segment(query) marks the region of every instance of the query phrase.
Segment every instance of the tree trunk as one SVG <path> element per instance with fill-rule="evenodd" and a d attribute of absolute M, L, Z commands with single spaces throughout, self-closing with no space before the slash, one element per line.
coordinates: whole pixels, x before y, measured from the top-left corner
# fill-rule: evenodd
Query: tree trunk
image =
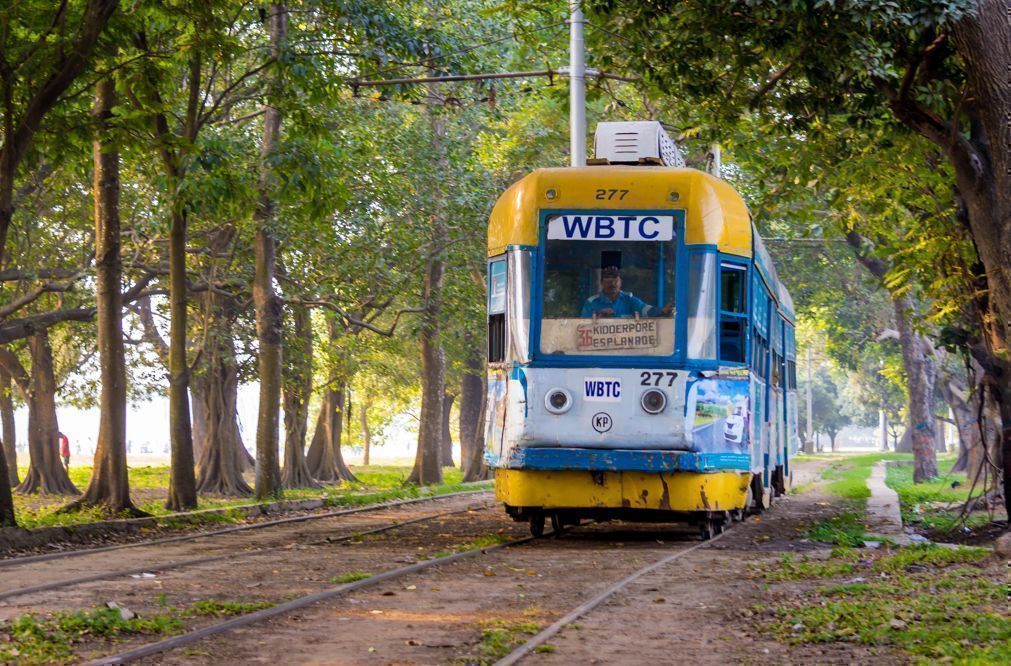
<path fill-rule="evenodd" d="M 319 481 L 338 484 L 342 481 L 357 482 L 356 478 L 343 460 L 341 448 L 345 397 L 345 391 L 343 385 L 338 388 L 332 388 L 339 383 L 333 379 L 325 391 L 313 439 L 308 451 L 307 462 L 312 476 Z"/>
<path fill-rule="evenodd" d="M 274 207 L 270 190 L 273 179 L 270 158 L 275 149 L 280 128 L 281 113 L 273 101 L 267 101 L 261 146 L 261 160 L 259 182 L 259 201 L 254 213 L 255 233 L 255 272 L 253 288 L 258 346 L 259 400 L 256 445 L 255 495 L 260 500 L 279 495 L 281 481 L 278 457 L 279 441 L 279 418 L 282 377 L 282 304 L 274 289 L 276 245 L 272 229 L 274 221 Z M 279 59 L 286 35 L 287 21 L 286 6 L 273 2 L 270 6 L 269 27 L 272 57 Z M 279 97 L 279 78 L 275 76 L 268 99 Z"/>
<path fill-rule="evenodd" d="M 100 420 L 97 443 L 90 482 L 82 497 L 69 505 L 67 509 L 102 506 L 113 513 L 143 514 L 133 504 L 130 497 L 126 451 L 126 367 L 123 343 L 121 289 L 122 263 L 120 251 L 119 180 L 119 154 L 109 136 L 109 122 L 115 102 L 115 82 L 110 76 L 98 81 L 93 114 L 96 123 L 95 138 L 93 143 L 94 171 L 96 298 L 97 306 L 96 329 L 101 378 L 100 397 Z"/>
<path fill-rule="evenodd" d="M 29 419 L 28 428 L 30 463 L 28 473 L 16 490 L 20 493 L 42 492 L 48 494 L 75 495 L 80 493 L 71 481 L 59 455 L 58 435 L 59 431 L 55 400 L 56 388 L 48 331 L 44 329 L 27 339 L 32 362 L 32 371 L 28 394 Z"/>
<path fill-rule="evenodd" d="M 478 345 L 472 346 L 466 361 L 466 369 L 461 378 L 459 422 L 461 449 L 461 465 L 463 472 L 463 480 L 467 482 L 481 480 L 487 478 L 488 472 L 483 460 L 484 448 L 484 426 L 483 419 L 485 395 L 485 368 L 483 345 L 479 341 Z"/>
<path fill-rule="evenodd" d="M 19 484 L 17 470 L 12 396 L 11 395 L 11 376 L 4 370 L 0 370 L 0 416 L 2 416 L 3 438 L 3 447 L 0 447 L 0 479 L 7 478 L 9 483 L 0 483 L 0 527 L 13 527 L 17 525 L 14 509 L 11 487 Z"/>
<path fill-rule="evenodd" d="M 310 312 L 304 305 L 293 305 L 290 331 L 285 337 L 284 357 L 286 368 L 283 392 L 285 435 L 285 459 L 281 482 L 284 488 L 319 487 L 309 472 L 305 455 L 305 442 L 307 434 L 309 406 L 312 390 L 312 347 L 313 341 Z"/>
<path fill-rule="evenodd" d="M 17 486 L 20 482 L 17 465 L 16 434 L 16 426 L 14 412 L 11 375 L 5 370 L 0 369 L 0 423 L 2 423 L 2 439 L 3 443 L 2 452 L 5 458 L 6 472 L 9 487 Z"/>
<path fill-rule="evenodd" d="M 978 466 L 972 466 L 973 472 L 969 472 L 971 459 L 975 458 L 975 463 L 981 462 L 982 458 L 979 454 L 982 444 L 982 434 L 977 417 L 979 410 L 978 396 L 968 394 L 968 389 L 953 377 L 946 377 L 940 383 L 941 392 L 952 413 L 959 437 L 959 456 L 951 472 L 967 472 L 970 483 L 978 471 Z"/>
<path fill-rule="evenodd" d="M 207 328 L 204 356 L 205 360 L 200 393 L 205 401 L 199 411 L 205 415 L 204 429 L 206 444 L 199 460 L 199 476 L 196 489 L 198 493 L 231 496 L 249 496 L 253 491 L 242 476 L 244 451 L 236 417 L 237 405 L 238 371 L 235 356 L 234 341 L 231 330 L 236 314 L 236 303 L 231 296 L 209 290 L 204 298 L 204 324 Z"/>
<path fill-rule="evenodd" d="M 202 459 L 208 443 L 206 425 L 208 421 L 208 416 L 206 412 L 207 396 L 207 384 L 205 376 L 199 370 L 190 377 L 189 390 L 189 400 L 191 412 L 191 430 L 193 443 L 194 459 L 198 461 Z"/>
<path fill-rule="evenodd" d="M 455 463 L 453 459 L 452 452 L 453 443 L 451 438 L 450 423 L 453 402 L 455 401 L 455 395 L 445 392 L 443 400 L 443 406 L 442 431 L 440 445 L 440 465 L 443 467 L 455 467 Z"/>
<path fill-rule="evenodd" d="M 169 360 L 169 411 L 171 452 L 169 485 L 166 506 L 169 510 L 179 511 L 197 508 L 197 501 L 189 395 L 189 369 L 186 356 L 187 338 L 187 317 L 186 250 L 187 218 L 178 201 L 173 208 L 169 242 L 170 322 Z"/>
<path fill-rule="evenodd" d="M 912 315 L 914 311 L 911 297 L 904 295 L 893 295 L 893 303 L 905 370 L 907 374 L 909 401 L 909 411 L 914 461 L 914 484 L 937 478 L 938 472 L 934 444 L 935 422 L 933 411 L 933 403 L 936 366 L 926 340 L 915 330 Z"/>
<path fill-rule="evenodd" d="M 421 375 L 422 399 L 416 461 L 407 482 L 422 485 L 442 483 L 442 476 L 440 456 L 444 414 L 443 407 L 445 388 L 445 357 L 441 342 L 442 292 L 445 268 L 443 247 L 447 239 L 446 207 L 439 191 L 433 191 L 434 203 L 430 221 L 429 255 L 426 260 L 423 293 L 423 311 L 419 334 L 419 343 L 422 362 Z M 446 120 L 442 113 L 443 101 L 432 86 L 428 95 L 428 106 L 432 127 L 432 155 L 436 157 L 437 174 L 448 173 L 448 159 L 445 146 Z"/>
<path fill-rule="evenodd" d="M 372 402 L 370 398 L 359 399 L 359 404 L 358 408 L 360 424 L 362 434 L 363 452 L 363 466 L 370 466 L 370 458 L 372 441 L 372 433 L 369 425 L 368 416 L 370 409 L 371 411 Z"/>

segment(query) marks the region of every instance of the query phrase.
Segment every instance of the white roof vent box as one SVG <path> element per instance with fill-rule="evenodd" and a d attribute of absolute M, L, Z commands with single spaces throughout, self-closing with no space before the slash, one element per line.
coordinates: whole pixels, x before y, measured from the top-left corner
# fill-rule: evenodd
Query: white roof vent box
<path fill-rule="evenodd" d="M 672 167 L 685 167 L 685 161 L 677 146 L 658 121 L 632 121 L 630 122 L 602 122 L 597 125 L 594 141 L 595 164 L 659 164 Z"/>

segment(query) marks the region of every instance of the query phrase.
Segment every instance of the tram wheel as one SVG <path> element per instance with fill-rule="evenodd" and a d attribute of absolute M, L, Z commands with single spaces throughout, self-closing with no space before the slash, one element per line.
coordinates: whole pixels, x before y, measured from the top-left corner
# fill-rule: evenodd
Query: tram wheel
<path fill-rule="evenodd" d="M 543 512 L 538 511 L 531 514 L 529 520 L 529 525 L 532 536 L 538 538 L 543 537 L 545 525 L 545 516 Z"/>

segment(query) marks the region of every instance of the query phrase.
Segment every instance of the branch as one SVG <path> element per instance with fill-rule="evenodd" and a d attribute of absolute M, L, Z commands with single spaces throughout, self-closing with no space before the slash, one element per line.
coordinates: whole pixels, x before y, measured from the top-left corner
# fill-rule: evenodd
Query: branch
<path fill-rule="evenodd" d="M 385 330 L 379 328 L 364 320 L 359 319 L 351 315 L 341 307 L 327 300 L 320 300 L 310 301 L 298 299 L 290 299 L 289 302 L 298 303 L 310 307 L 323 307 L 332 311 L 339 315 L 347 324 L 367 329 L 380 335 L 388 337 L 392 336 L 399 322 L 401 315 L 408 313 L 421 313 L 425 312 L 425 308 L 404 308 L 397 311 L 394 316 L 394 319 L 389 329 Z"/>
<path fill-rule="evenodd" d="M 30 379 L 22 364 L 15 354 L 3 347 L 0 347 L 0 365 L 14 381 L 18 387 L 26 403 L 28 402 L 28 395 L 30 387 Z"/>
<path fill-rule="evenodd" d="M 780 81 L 784 77 L 791 71 L 796 62 L 790 62 L 772 75 L 766 83 L 758 89 L 749 91 L 752 95 L 749 105 L 750 109 L 754 110 L 761 99 L 773 89 Z M 803 51 L 797 56 L 799 57 L 803 55 Z"/>

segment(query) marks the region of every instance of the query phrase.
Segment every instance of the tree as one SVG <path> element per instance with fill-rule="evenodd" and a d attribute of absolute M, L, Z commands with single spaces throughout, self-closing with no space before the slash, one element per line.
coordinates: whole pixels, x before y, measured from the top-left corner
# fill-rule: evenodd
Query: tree
<path fill-rule="evenodd" d="M 843 115 L 859 128 L 882 111 L 890 113 L 893 120 L 937 145 L 950 166 L 962 213 L 959 218 L 971 236 L 985 272 L 988 302 L 968 341 L 973 353 L 998 390 L 1002 422 L 1011 424 L 1011 363 L 1006 358 L 1011 331 L 1011 277 L 1004 268 L 1011 245 L 1011 151 L 1007 145 L 1006 120 L 1011 113 L 1005 73 L 1011 65 L 1011 52 L 995 46 L 1011 43 L 1011 21 L 1007 20 L 1005 3 L 998 0 L 946 2 L 849 3 L 735 2 L 717 6 L 704 2 L 658 2 L 645 5 L 627 0 L 600 0 L 591 4 L 609 32 L 620 34 L 628 48 L 611 50 L 600 59 L 605 67 L 619 60 L 680 97 L 693 100 L 693 107 L 714 121 L 711 126 L 733 127 L 746 109 L 761 114 L 770 127 L 804 135 L 821 119 Z M 1002 446 L 1005 483 L 1011 485 L 1011 429 L 1004 429 Z M 1006 509 L 1011 513 L 1011 493 L 1005 493 Z M 666 35 L 662 41 L 649 38 L 656 33 Z"/>
<path fill-rule="evenodd" d="M 90 482 L 82 497 L 66 508 L 71 509 L 94 506 L 101 506 L 113 513 L 127 512 L 136 515 L 143 514 L 133 504 L 130 497 L 126 453 L 126 376 L 122 321 L 121 284 L 122 270 L 119 204 L 119 155 L 112 140 L 111 128 L 116 97 L 114 80 L 108 76 L 97 83 L 93 112 L 96 126 L 93 147 L 94 161 L 95 239 L 98 345 L 101 370 L 101 396 L 99 433 Z"/>
<path fill-rule="evenodd" d="M 281 114 L 277 106 L 278 84 L 274 82 L 264 116 L 258 203 L 254 216 L 256 240 L 255 275 L 253 289 L 259 349 L 259 374 L 260 396 L 256 443 L 257 457 L 255 487 L 256 498 L 263 499 L 280 493 L 280 469 L 278 459 L 278 439 L 281 384 L 282 308 L 281 301 L 274 289 L 276 254 L 276 244 L 272 230 L 274 206 L 269 189 L 273 178 L 270 162 L 280 132 Z M 287 27 L 287 9 L 283 3 L 271 3 L 270 8 L 269 25 L 271 57 L 277 61 L 283 51 Z"/>
<path fill-rule="evenodd" d="M 839 387 L 828 370 L 823 366 L 819 366 L 814 375 L 812 385 L 812 415 L 814 431 L 823 432 L 829 436 L 832 451 L 836 451 L 836 437 L 843 428 L 851 423 L 851 419 L 840 397 Z M 798 393 L 803 394 L 806 389 L 801 382 Z"/>
<path fill-rule="evenodd" d="M 2 438 L 4 463 L 7 467 L 8 487 L 18 486 L 20 482 L 17 467 L 16 438 L 16 426 L 14 418 L 14 408 L 11 375 L 0 367 L 0 422 L 2 422 Z M 2 500 L 0 500 L 0 506 L 2 506 Z"/>

